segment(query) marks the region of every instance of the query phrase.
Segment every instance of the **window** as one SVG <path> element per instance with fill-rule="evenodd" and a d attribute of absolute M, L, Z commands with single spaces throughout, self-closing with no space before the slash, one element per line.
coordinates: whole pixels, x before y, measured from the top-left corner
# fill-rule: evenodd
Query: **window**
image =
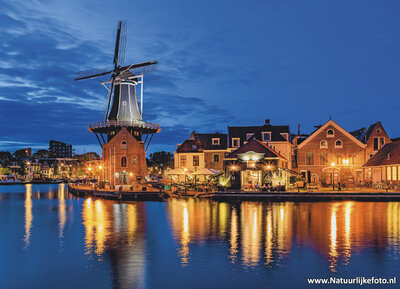
<path fill-rule="evenodd" d="M 328 142 L 326 140 L 322 140 L 320 143 L 320 149 L 327 149 L 328 147 Z"/>
<path fill-rule="evenodd" d="M 373 142 L 374 140 L 374 146 L 373 144 L 374 151 L 376 151 L 380 149 L 384 144 L 385 142 L 383 137 L 374 137 Z"/>
<path fill-rule="evenodd" d="M 356 156 L 354 155 L 350 155 L 349 159 L 350 165 L 355 165 L 356 163 Z"/>
<path fill-rule="evenodd" d="M 306 165 L 314 165 L 314 153 L 311 153 L 307 152 L 306 155 Z"/>
<path fill-rule="evenodd" d="M 121 144 L 121 149 L 127 149 L 127 145 L 126 141 L 122 141 Z"/>
<path fill-rule="evenodd" d="M 332 129 L 327 130 L 327 134 L 326 132 L 327 137 L 334 137 L 334 130 Z"/>
<path fill-rule="evenodd" d="M 236 148 L 239 147 L 240 147 L 240 138 L 232 138 L 232 147 Z"/>
<path fill-rule="evenodd" d="M 125 156 L 124 156 L 122 157 L 121 158 L 121 167 L 126 167 L 127 165 L 127 160 Z"/>
<path fill-rule="evenodd" d="M 246 136 L 246 140 L 248 140 L 255 134 L 253 133 L 247 133 Z"/>
<path fill-rule="evenodd" d="M 288 140 L 288 133 L 280 133 L 285 140 Z"/>
<path fill-rule="evenodd" d="M 392 178 L 391 179 L 391 174 L 392 170 L 391 167 L 387 167 L 387 179 L 389 182 Z"/>
<path fill-rule="evenodd" d="M 180 156 L 180 167 L 185 167 L 186 165 L 186 156 L 184 155 L 182 156 Z"/>
<path fill-rule="evenodd" d="M 342 163 L 342 154 L 340 153 L 338 154 L 336 154 L 336 163 L 337 165 L 341 165 Z"/>
<path fill-rule="evenodd" d="M 321 153 L 320 154 L 320 165 L 327 165 L 328 163 L 328 154 L 325 152 Z"/>
<path fill-rule="evenodd" d="M 397 181 L 398 177 L 397 176 L 397 171 L 395 166 L 393 166 L 392 169 L 392 179 L 393 181 Z"/>
<path fill-rule="evenodd" d="M 262 141 L 271 141 L 271 132 L 262 132 Z"/>
<path fill-rule="evenodd" d="M 335 148 L 343 148 L 343 142 L 340 140 L 336 140 L 335 143 Z"/>
<path fill-rule="evenodd" d="M 212 138 L 212 145 L 220 145 L 220 138 Z"/>
<path fill-rule="evenodd" d="M 197 155 L 195 156 L 193 156 L 193 165 L 194 167 L 198 167 L 199 165 L 199 156 Z"/>
<path fill-rule="evenodd" d="M 136 156 L 134 156 L 132 161 L 132 165 L 133 163 L 135 166 L 136 162 Z"/>
<path fill-rule="evenodd" d="M 219 154 L 214 154 L 213 157 L 213 162 L 217 162 L 216 163 L 220 162 L 220 158 Z"/>
<path fill-rule="evenodd" d="M 377 133 L 380 134 L 381 133 L 381 129 L 377 129 Z"/>

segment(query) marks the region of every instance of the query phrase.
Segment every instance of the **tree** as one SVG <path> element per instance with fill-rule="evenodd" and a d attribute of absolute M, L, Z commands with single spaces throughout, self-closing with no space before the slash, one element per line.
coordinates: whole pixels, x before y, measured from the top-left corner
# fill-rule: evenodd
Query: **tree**
<path fill-rule="evenodd" d="M 11 170 L 8 168 L 2 167 L 4 168 L 0 168 L 0 175 L 11 175 Z"/>
<path fill-rule="evenodd" d="M 42 150 L 39 150 L 32 155 L 32 158 L 35 159 L 45 159 L 49 158 L 49 151 L 44 149 L 40 149 Z"/>
<path fill-rule="evenodd" d="M 163 171 L 164 170 L 168 167 L 172 168 L 173 166 L 174 157 L 172 153 L 164 151 L 160 151 L 160 152 L 151 153 L 148 160 L 147 161 L 149 167 L 159 166 Z"/>
<path fill-rule="evenodd" d="M 10 165 L 14 158 L 13 157 L 11 153 L 7 151 L 0 151 L 0 164 L 4 167 L 6 167 Z"/>
<path fill-rule="evenodd" d="M 25 160 L 29 157 L 27 153 L 26 149 L 19 149 L 21 150 L 16 150 L 13 155 L 14 155 L 14 157 L 18 160 Z"/>

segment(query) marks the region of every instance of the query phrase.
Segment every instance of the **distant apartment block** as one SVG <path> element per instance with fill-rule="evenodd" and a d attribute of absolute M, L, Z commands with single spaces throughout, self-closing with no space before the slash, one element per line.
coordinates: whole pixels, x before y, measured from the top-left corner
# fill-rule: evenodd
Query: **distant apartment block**
<path fill-rule="evenodd" d="M 72 156 L 72 145 L 65 143 L 53 140 L 50 140 L 49 143 L 49 152 L 52 153 L 54 157 L 61 158 L 71 158 Z"/>

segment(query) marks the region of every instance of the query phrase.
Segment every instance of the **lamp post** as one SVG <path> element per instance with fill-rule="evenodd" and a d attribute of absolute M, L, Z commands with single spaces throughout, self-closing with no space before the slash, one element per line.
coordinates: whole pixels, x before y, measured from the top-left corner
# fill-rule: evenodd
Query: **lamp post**
<path fill-rule="evenodd" d="M 185 182 L 184 187 L 184 191 L 186 195 L 186 187 L 187 185 L 186 180 L 187 174 L 186 176 L 187 170 L 187 168 L 184 168 Z"/>
<path fill-rule="evenodd" d="M 334 183 L 334 171 L 335 163 L 333 162 L 331 163 L 332 171 L 332 182 L 333 190 L 335 190 Z"/>

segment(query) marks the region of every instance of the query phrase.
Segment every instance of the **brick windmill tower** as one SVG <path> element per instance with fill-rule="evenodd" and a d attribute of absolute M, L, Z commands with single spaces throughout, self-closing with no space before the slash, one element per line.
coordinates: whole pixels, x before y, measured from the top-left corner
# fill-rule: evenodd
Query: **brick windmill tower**
<path fill-rule="evenodd" d="M 110 81 L 101 82 L 106 88 L 108 92 L 107 104 L 104 115 L 104 121 L 89 124 L 89 131 L 95 133 L 97 139 L 102 149 L 102 158 L 103 164 L 101 180 L 103 180 L 111 186 L 120 185 L 134 185 L 136 181 L 147 175 L 146 152 L 154 134 L 160 132 L 159 124 L 149 123 L 143 121 L 143 78 L 145 73 L 155 71 L 158 61 L 153 61 L 122 66 L 124 59 L 126 43 L 126 21 L 119 21 L 114 52 L 113 69 L 95 73 L 82 72 L 77 75 L 75 81 L 98 77 L 111 74 Z M 137 95 L 137 91 L 140 87 L 140 109 Z"/>

